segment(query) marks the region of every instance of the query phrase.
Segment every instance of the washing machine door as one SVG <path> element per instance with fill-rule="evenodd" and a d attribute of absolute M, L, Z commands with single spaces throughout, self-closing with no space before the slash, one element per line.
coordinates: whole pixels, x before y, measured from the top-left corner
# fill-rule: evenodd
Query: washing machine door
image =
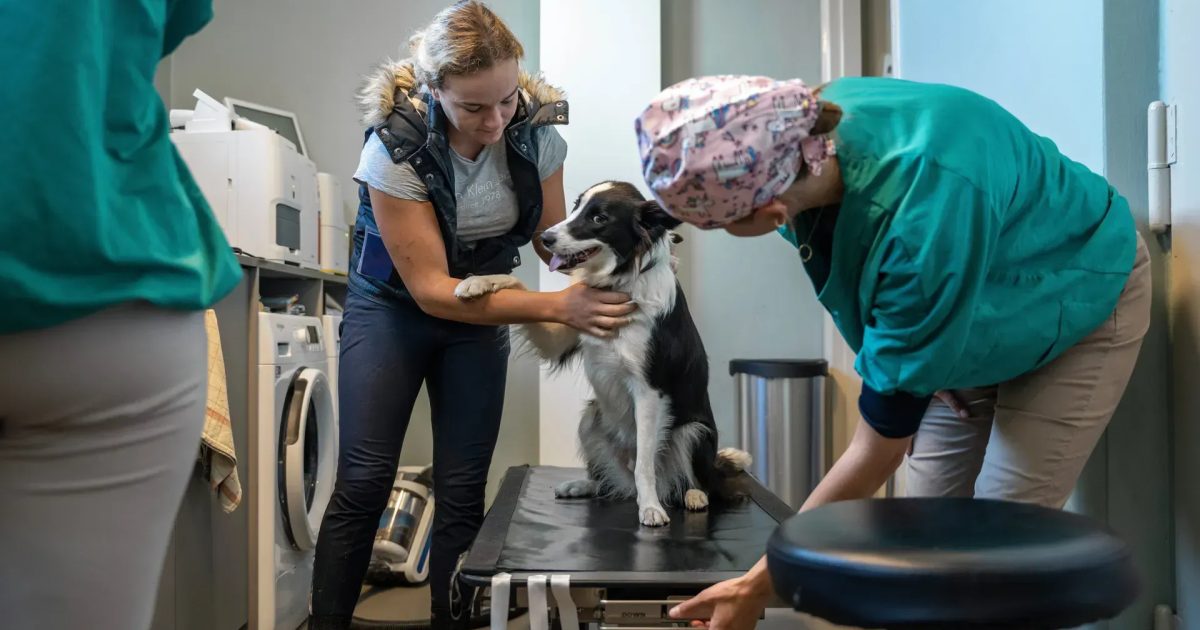
<path fill-rule="evenodd" d="M 289 389 L 281 420 L 278 459 L 279 496 L 284 529 L 293 547 L 305 551 L 314 547 L 322 518 L 332 493 L 337 468 L 337 423 L 329 380 L 321 370 L 305 368 L 297 371 Z"/>

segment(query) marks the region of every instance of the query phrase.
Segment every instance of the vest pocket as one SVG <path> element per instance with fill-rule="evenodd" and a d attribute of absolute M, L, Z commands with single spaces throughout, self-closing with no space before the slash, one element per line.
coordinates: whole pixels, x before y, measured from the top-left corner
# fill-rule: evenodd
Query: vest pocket
<path fill-rule="evenodd" d="M 357 271 L 364 276 L 385 282 L 389 281 L 394 269 L 393 263 L 380 235 L 368 228 L 365 232 L 361 255 Z"/>

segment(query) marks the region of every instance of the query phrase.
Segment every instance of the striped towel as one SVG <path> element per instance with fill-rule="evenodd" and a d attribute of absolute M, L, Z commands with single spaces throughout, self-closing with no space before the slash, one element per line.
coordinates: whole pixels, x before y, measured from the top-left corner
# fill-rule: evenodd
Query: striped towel
<path fill-rule="evenodd" d="M 234 511 L 241 501 L 242 491 L 236 466 L 237 458 L 231 429 L 225 368 L 216 313 L 210 308 L 205 314 L 208 343 L 208 383 L 206 413 L 202 439 L 201 457 L 208 474 L 209 486 L 218 494 L 222 508 L 227 513 Z"/>

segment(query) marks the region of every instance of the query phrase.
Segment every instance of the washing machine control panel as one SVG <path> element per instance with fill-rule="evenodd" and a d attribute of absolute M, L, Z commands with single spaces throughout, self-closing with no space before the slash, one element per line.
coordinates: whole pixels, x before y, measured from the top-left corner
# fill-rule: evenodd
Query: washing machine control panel
<path fill-rule="evenodd" d="M 293 334 L 297 342 L 307 350 L 312 351 L 318 351 L 322 349 L 320 335 L 318 327 L 313 325 L 308 325 L 304 327 L 296 329 Z"/>
<path fill-rule="evenodd" d="M 259 364 L 280 361 L 291 363 L 310 361 L 323 361 L 326 357 L 326 341 L 322 329 L 323 325 L 320 318 L 315 317 L 263 312 L 259 314 Z"/>

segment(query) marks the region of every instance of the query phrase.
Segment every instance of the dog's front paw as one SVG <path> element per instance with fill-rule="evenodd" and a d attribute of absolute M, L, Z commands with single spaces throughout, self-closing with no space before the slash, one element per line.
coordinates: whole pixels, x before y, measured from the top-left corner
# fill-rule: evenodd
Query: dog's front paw
<path fill-rule="evenodd" d="M 519 287 L 520 283 L 514 276 L 506 275 L 485 275 L 481 276 L 472 276 L 465 279 L 456 286 L 455 295 L 459 300 L 471 300 L 505 288 Z"/>
<path fill-rule="evenodd" d="M 690 489 L 685 493 L 684 502 L 687 509 L 691 511 L 703 511 L 708 507 L 709 503 L 708 495 L 704 492 L 698 489 Z"/>
<path fill-rule="evenodd" d="M 661 506 L 655 506 L 654 505 L 644 507 L 640 509 L 640 521 L 642 525 L 653 527 L 661 527 L 668 524 L 670 520 Z"/>
<path fill-rule="evenodd" d="M 568 499 L 587 498 L 595 496 L 596 492 L 596 483 L 592 480 L 572 480 L 558 485 L 554 490 L 556 498 L 563 499 Z"/>

